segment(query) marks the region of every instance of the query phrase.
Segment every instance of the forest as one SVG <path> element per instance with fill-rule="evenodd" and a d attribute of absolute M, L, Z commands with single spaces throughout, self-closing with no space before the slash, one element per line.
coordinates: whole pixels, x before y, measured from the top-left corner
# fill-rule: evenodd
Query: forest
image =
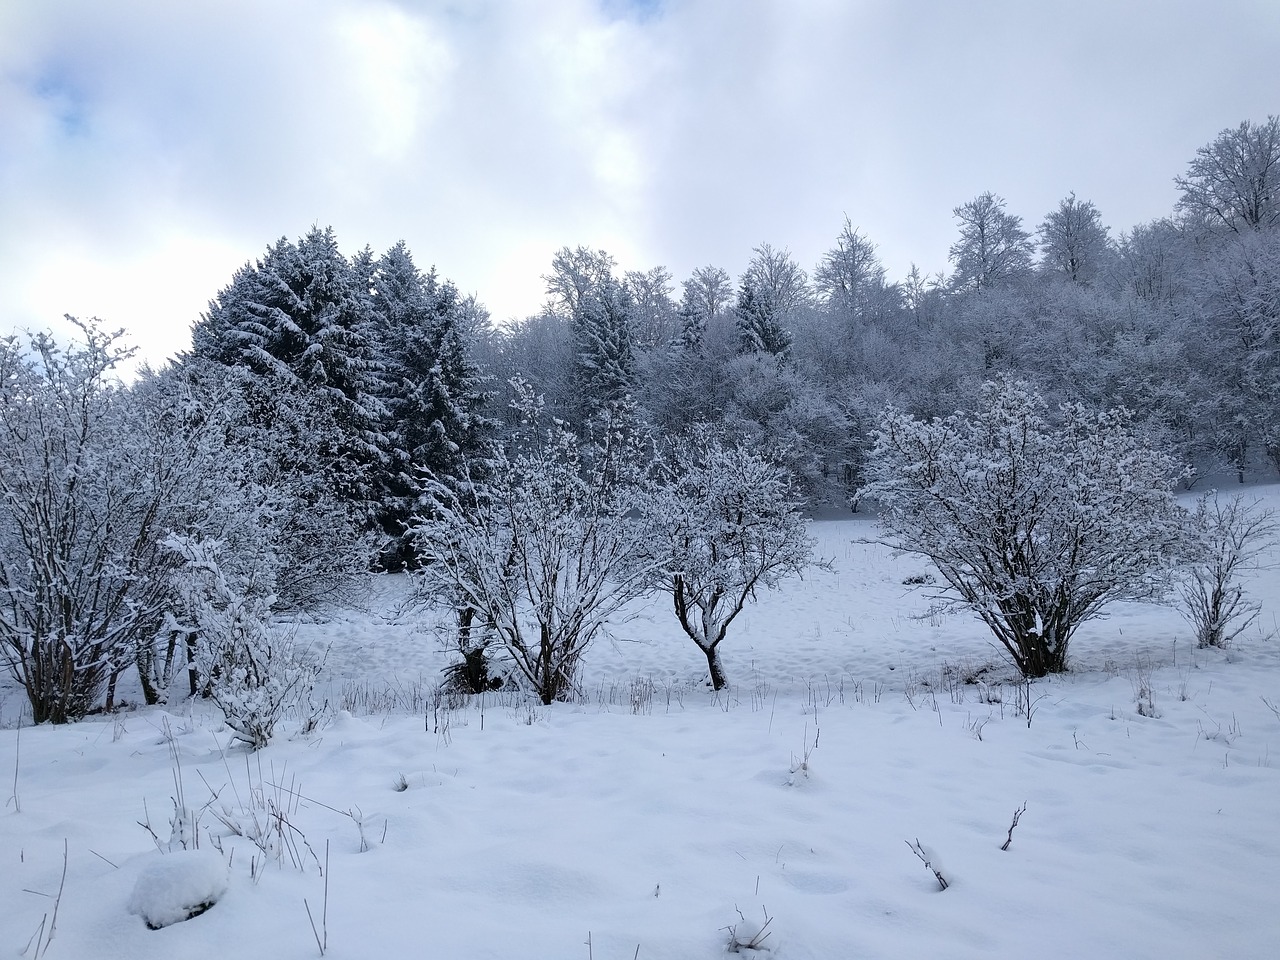
<path fill-rule="evenodd" d="M 361 572 L 416 570 L 426 594 L 457 609 L 455 681 L 476 692 L 490 684 L 489 647 L 548 704 L 569 694 L 580 652 L 620 605 L 656 583 L 669 592 L 684 630 L 705 653 L 714 686 L 724 684 L 717 643 L 754 591 L 810 563 L 802 517 L 827 507 L 858 511 L 866 494 L 893 497 L 888 436 L 973 411 L 980 421 L 1012 417 L 1043 440 L 1035 456 L 1073 470 L 1068 439 L 1094 431 L 1075 451 L 1108 449 L 1102 472 L 1164 492 L 1228 470 L 1240 481 L 1280 470 L 1280 117 L 1225 129 L 1173 177 L 1181 196 L 1168 217 L 1113 233 L 1090 200 L 1070 194 L 1038 220 L 1025 222 L 991 191 L 956 206 L 950 273 L 889 278 L 870 239 L 846 215 L 823 258 L 808 271 L 781 246 L 761 242 L 738 279 L 710 264 L 677 283 L 664 267 L 624 270 L 605 250 L 563 247 L 548 266 L 542 312 L 505 327 L 402 244 L 344 255 L 331 228 L 277 241 L 235 273 L 192 326 L 191 348 L 163 368 L 121 380 L 130 347 L 95 321 L 80 322 L 81 340 L 67 346 L 42 333 L 6 338 L 0 351 L 1 426 L 8 451 L 0 477 L 0 648 L 37 721 L 64 722 L 115 702 L 118 678 L 135 667 L 147 702 L 163 701 L 186 662 L 191 690 L 243 671 L 254 638 L 272 636 L 272 618 L 342 601 Z M 1064 668 L 1065 644 L 1080 616 L 1007 584 L 994 588 L 1008 635 L 991 628 L 1029 676 Z M 249 660 L 285 692 L 308 682 L 303 665 L 281 672 Z M 264 695 L 265 679 L 222 692 L 228 712 L 245 711 L 244 697 Z M 900 542 L 921 544 L 911 520 L 890 510 Z M 968 595 L 961 568 L 947 582 L 978 610 L 992 597 Z M 1076 498 L 1111 511 L 1129 502 L 1094 492 Z M 1059 640 L 1045 640 L 1047 612 L 1066 617 Z M 1024 648 L 1039 641 L 1062 646 L 1043 663 Z M 1123 426 L 1086 417 L 1069 411 L 1118 411 Z M 270 732 L 246 721 L 243 738 L 261 746 Z M 1125 433 L 1124 458 L 1105 430 Z M 533 636 L 515 610 L 533 610 Z M 1093 600 L 1120 595 L 1111 582 Z"/>

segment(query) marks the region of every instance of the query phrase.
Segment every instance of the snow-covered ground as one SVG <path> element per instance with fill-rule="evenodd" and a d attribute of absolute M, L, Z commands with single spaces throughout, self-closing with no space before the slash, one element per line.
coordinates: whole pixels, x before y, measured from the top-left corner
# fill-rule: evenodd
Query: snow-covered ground
<path fill-rule="evenodd" d="M 722 651 L 733 689 L 715 696 L 701 686 L 704 662 L 661 602 L 641 605 L 588 655 L 582 703 L 541 707 L 500 692 L 451 708 L 431 695 L 444 657 L 421 614 L 397 613 L 406 585 L 393 577 L 370 582 L 368 610 L 300 628 L 301 637 L 329 647 L 326 720 L 310 737 L 290 726 L 256 755 L 234 746 L 211 706 L 185 703 L 55 727 L 13 729 L 22 703 L 12 690 L 0 707 L 0 794 L 0 956 L 91 958 L 299 958 L 325 956 L 613 960 L 717 957 L 767 922 L 761 958 L 1275 957 L 1280 933 L 1280 713 L 1280 640 L 1244 639 L 1226 651 L 1193 649 L 1188 628 L 1171 608 L 1132 604 L 1082 628 L 1073 644 L 1073 673 L 1031 685 L 1029 699 L 975 620 L 933 612 L 930 595 L 902 583 L 928 565 L 869 544 L 865 518 L 815 523 L 821 552 L 833 565 L 760 600 L 734 625 Z M 159 852 L 170 840 L 175 797 L 193 811 L 183 829 L 220 858 Z M 1270 569 L 1250 583 L 1265 605 L 1260 630 L 1273 631 L 1280 611 L 1280 574 Z M 179 898 L 217 900 L 200 916 L 153 930 L 143 922 L 149 906 L 167 919 Z M 949 885 L 945 891 L 909 846 L 917 840 Z M 1280 489 L 1262 490 L 1274 508 Z"/>

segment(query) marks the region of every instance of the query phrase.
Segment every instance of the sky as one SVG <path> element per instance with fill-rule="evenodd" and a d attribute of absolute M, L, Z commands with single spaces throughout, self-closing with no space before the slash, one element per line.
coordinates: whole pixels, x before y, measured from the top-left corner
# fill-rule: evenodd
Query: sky
<path fill-rule="evenodd" d="M 739 275 L 762 242 L 787 249 L 809 270 L 835 242 L 845 217 L 877 246 L 892 281 L 916 264 L 927 273 L 947 270 L 957 206 L 990 189 L 1032 230 L 1069 192 L 1095 203 L 1114 234 L 1171 212 L 1178 193 L 1172 180 L 1220 130 L 1280 112 L 1280 5 L 1273 0 L 1112 0 L 955 2 L 951 0 L 223 0 L 0 0 L 0 330 L 64 328 L 63 314 L 98 318 L 129 337 L 154 364 L 189 345 L 190 326 L 237 270 L 282 236 L 297 239 L 313 225 L 333 227 L 346 253 L 407 242 L 417 261 L 477 295 L 499 323 L 538 312 L 553 252 L 565 245 L 605 249 L 627 270 L 666 265 L 678 282 L 709 263 Z"/>

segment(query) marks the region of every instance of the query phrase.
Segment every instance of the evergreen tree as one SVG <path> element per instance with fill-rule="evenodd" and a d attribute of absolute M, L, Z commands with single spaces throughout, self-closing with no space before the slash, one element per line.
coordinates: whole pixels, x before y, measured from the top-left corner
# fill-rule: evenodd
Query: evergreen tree
<path fill-rule="evenodd" d="M 559 251 L 553 261 L 553 274 L 543 276 L 548 294 L 552 297 L 551 309 L 566 317 L 570 326 L 574 347 L 575 420 L 585 423 L 632 393 L 635 383 L 631 330 L 636 312 L 635 302 L 626 286 L 613 276 L 614 259 L 605 253 L 580 246 L 572 251 L 565 247 Z"/>
<path fill-rule="evenodd" d="M 480 411 L 488 398 L 473 357 L 473 345 L 487 321 L 487 313 L 472 299 L 462 298 L 453 284 L 439 279 L 434 268 L 425 274 L 418 270 L 404 242 L 398 243 L 377 261 L 373 279 L 374 302 L 379 320 L 379 343 L 388 390 L 386 404 L 392 464 L 388 494 L 379 517 L 385 533 L 400 539 L 419 505 L 423 472 L 439 477 L 460 475 L 466 462 L 478 458 L 493 425 Z"/>
<path fill-rule="evenodd" d="M 388 460 L 386 436 L 382 433 L 384 388 L 371 339 L 374 315 L 367 283 L 367 258 L 358 259 L 358 269 L 340 253 L 333 230 L 314 228 L 295 245 L 282 237 L 261 259 L 240 269 L 194 327 L 191 357 L 247 369 L 260 381 L 266 407 L 257 412 L 265 418 L 275 414 L 266 408 L 286 403 L 289 396 L 309 396 L 323 401 L 333 412 L 333 430 L 320 446 L 323 462 L 314 467 L 329 473 L 345 497 L 372 505 L 378 498 Z"/>
<path fill-rule="evenodd" d="M 750 354 L 769 354 L 784 360 L 791 348 L 792 336 L 782 325 L 775 301 L 758 288 L 756 282 L 749 276 L 744 276 L 740 287 L 735 312 L 740 341 L 740 352 Z"/>

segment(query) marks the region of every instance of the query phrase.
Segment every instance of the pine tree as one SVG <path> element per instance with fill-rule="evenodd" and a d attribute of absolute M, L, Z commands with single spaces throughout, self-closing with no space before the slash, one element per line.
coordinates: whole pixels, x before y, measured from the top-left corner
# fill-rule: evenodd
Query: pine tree
<path fill-rule="evenodd" d="M 583 425 L 632 393 L 635 375 L 631 330 L 636 312 L 635 303 L 626 286 L 613 277 L 615 262 L 607 253 L 580 246 L 573 251 L 566 247 L 558 251 L 553 261 L 553 272 L 543 277 L 551 301 L 549 309 L 568 319 L 574 343 L 575 357 L 573 376 L 576 395 L 576 420 Z"/>
<path fill-rule="evenodd" d="M 295 395 L 322 400 L 333 412 L 333 430 L 320 446 L 323 462 L 314 467 L 330 474 L 346 498 L 371 503 L 376 502 L 388 460 L 387 439 L 382 431 L 385 409 L 382 398 L 385 392 L 371 339 L 374 316 L 367 282 L 368 260 L 362 256 L 354 267 L 339 251 L 333 230 L 314 228 L 295 245 L 282 237 L 261 259 L 240 269 L 194 328 L 191 357 L 247 369 L 260 381 L 264 402 L 257 415 L 268 419 L 281 415 L 279 406 Z"/>
<path fill-rule="evenodd" d="M 767 354 L 783 359 L 788 355 L 792 341 L 792 334 L 782 326 L 778 311 L 773 302 L 758 289 L 756 284 L 750 277 L 744 277 L 740 287 L 735 309 L 742 353 Z"/>
<path fill-rule="evenodd" d="M 580 302 L 572 318 L 573 332 L 577 349 L 576 366 L 577 380 L 589 415 L 593 415 L 628 396 L 634 387 L 634 367 L 630 327 L 634 303 L 625 287 L 610 277 L 590 291 Z"/>
<path fill-rule="evenodd" d="M 373 277 L 374 302 L 378 316 L 380 350 L 388 386 L 387 421 L 392 453 L 391 482 L 379 516 L 383 531 L 400 541 L 418 507 L 424 472 L 437 477 L 460 476 L 467 461 L 478 460 L 494 425 L 481 411 L 489 397 L 472 355 L 475 343 L 488 318 L 474 299 L 462 298 L 453 283 L 439 280 L 434 268 L 424 275 L 416 266 L 407 247 L 401 241 L 377 261 Z"/>

